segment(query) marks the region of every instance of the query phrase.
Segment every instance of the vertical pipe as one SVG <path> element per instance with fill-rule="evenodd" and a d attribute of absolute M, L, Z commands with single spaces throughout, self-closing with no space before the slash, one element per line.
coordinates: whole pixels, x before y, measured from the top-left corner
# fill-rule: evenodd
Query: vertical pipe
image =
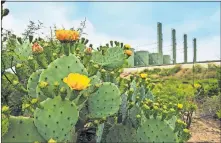
<path fill-rule="evenodd" d="M 163 48 L 162 50 L 163 44 L 163 40 L 162 27 L 162 23 L 158 22 L 157 25 L 157 36 L 158 50 L 158 64 L 163 64 Z"/>
<path fill-rule="evenodd" d="M 197 50 L 196 39 L 195 37 L 193 40 L 193 48 L 194 52 L 193 50 L 194 54 L 194 62 L 198 61 L 197 60 L 197 52 L 196 54 Z"/>
<path fill-rule="evenodd" d="M 184 63 L 187 63 L 187 47 L 188 49 L 187 44 L 187 36 L 188 35 L 184 34 Z"/>
<path fill-rule="evenodd" d="M 172 29 L 172 48 L 173 56 L 172 54 L 173 58 L 172 57 L 173 60 L 173 64 L 176 64 L 176 30 L 174 29 Z"/>

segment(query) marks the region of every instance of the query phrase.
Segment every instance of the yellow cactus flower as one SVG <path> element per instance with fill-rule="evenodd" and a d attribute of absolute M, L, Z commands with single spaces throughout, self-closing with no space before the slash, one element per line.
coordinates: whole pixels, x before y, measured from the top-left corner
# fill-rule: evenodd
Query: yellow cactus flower
<path fill-rule="evenodd" d="M 127 54 L 129 56 L 130 56 L 134 53 L 130 50 L 126 50 L 124 51 L 126 55 Z"/>
<path fill-rule="evenodd" d="M 38 53 L 42 53 L 43 51 L 43 47 L 41 47 L 37 42 L 33 44 L 32 48 L 32 52 L 38 54 Z"/>
<path fill-rule="evenodd" d="M 141 76 L 139 77 L 143 78 L 147 78 L 147 74 L 143 73 L 139 75 Z"/>
<path fill-rule="evenodd" d="M 47 142 L 50 143 L 56 143 L 56 140 L 53 140 L 52 138 Z"/>
<path fill-rule="evenodd" d="M 67 78 L 66 76 L 63 80 L 63 82 L 65 82 L 71 89 L 76 90 L 82 90 L 87 88 L 90 84 L 89 85 L 90 81 L 90 80 L 87 76 L 79 74 L 80 73 L 70 73 Z"/>
<path fill-rule="evenodd" d="M 79 39 L 79 32 L 78 31 L 70 30 L 56 30 L 56 38 L 61 41 L 74 41 Z"/>
<path fill-rule="evenodd" d="M 132 47 L 128 44 L 125 44 L 124 47 L 128 49 Z"/>
<path fill-rule="evenodd" d="M 183 104 L 177 104 L 177 108 L 180 109 L 184 108 L 183 107 Z"/>

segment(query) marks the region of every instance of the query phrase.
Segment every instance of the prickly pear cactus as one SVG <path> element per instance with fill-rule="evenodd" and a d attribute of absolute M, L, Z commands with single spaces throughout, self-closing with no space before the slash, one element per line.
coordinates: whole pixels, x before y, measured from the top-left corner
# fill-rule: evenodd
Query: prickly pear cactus
<path fill-rule="evenodd" d="M 20 117 L 10 116 L 9 121 L 10 124 L 8 132 L 2 139 L 2 141 L 6 143 L 6 142 L 10 143 L 15 142 L 34 142 L 36 141 L 41 142 L 45 142 L 45 140 L 38 132 L 33 122 L 34 122 L 34 118 L 24 117 L 18 116 Z"/>
<path fill-rule="evenodd" d="M 16 52 L 18 56 L 19 54 L 19 57 L 17 57 L 21 60 L 26 60 L 30 55 L 31 57 L 32 51 L 32 47 L 31 49 L 32 44 L 28 41 L 25 41 L 25 42 L 21 44 L 17 44 L 17 46 L 15 50 L 15 54 Z"/>
<path fill-rule="evenodd" d="M 120 94 L 120 92 L 116 85 L 112 84 L 114 83 L 109 83 L 105 82 L 107 83 L 103 83 L 96 92 L 89 96 L 88 103 L 88 107 L 91 119 L 92 118 L 100 118 L 110 116 L 118 112 L 119 109 L 122 101 Z"/>
<path fill-rule="evenodd" d="M 68 89 L 70 88 L 63 82 L 63 78 L 65 78 L 70 73 L 78 73 L 86 75 L 88 74 L 86 70 L 83 65 L 77 57 L 73 55 L 68 55 L 70 56 L 64 56 L 60 58 L 57 59 L 51 63 L 50 64 L 47 69 L 44 70 L 41 74 L 38 82 L 45 81 L 49 83 L 50 83 L 48 89 L 48 94 L 44 94 L 43 91 L 42 93 L 39 87 L 37 87 L 37 92 L 38 96 L 44 99 L 46 98 L 44 97 L 53 97 L 54 95 L 53 96 L 54 83 L 57 82 L 62 86 L 66 87 Z M 69 92 L 69 96 L 70 94 L 70 90 L 68 90 Z"/>
<path fill-rule="evenodd" d="M 8 117 L 4 114 L 2 114 L 2 121 L 1 119 L 2 123 L 1 121 L 1 126 L 2 136 L 1 134 L 2 138 L 8 131 L 9 125 L 9 121 Z"/>
<path fill-rule="evenodd" d="M 177 142 L 178 140 L 177 136 L 174 132 L 172 128 L 165 122 L 160 120 L 161 119 L 149 119 L 139 127 L 137 131 L 137 142 L 166 142 Z"/>
<path fill-rule="evenodd" d="M 104 68 L 108 69 L 112 69 L 117 68 L 123 65 L 124 63 L 124 59 L 126 58 L 124 52 L 125 51 L 121 48 L 119 47 L 115 47 L 113 48 L 108 48 L 106 52 L 105 51 L 105 55 L 101 55 L 103 54 L 99 52 L 93 52 L 92 56 L 92 60 L 96 63 L 103 66 Z"/>
<path fill-rule="evenodd" d="M 32 74 L 29 78 L 27 86 L 28 94 L 30 96 L 34 98 L 36 98 L 36 88 L 38 84 L 39 78 L 42 71 L 42 70 L 38 71 L 37 71 L 33 73 Z"/>
<path fill-rule="evenodd" d="M 136 131 L 135 129 L 130 127 L 119 124 L 117 124 L 112 127 L 110 129 L 107 135 L 106 136 L 106 141 L 107 143 L 114 142 L 124 143 L 125 141 L 125 143 L 128 142 L 133 142 L 135 141 Z"/>
<path fill-rule="evenodd" d="M 47 140 L 51 139 L 52 138 L 59 142 L 70 141 L 71 141 L 72 132 L 73 132 L 75 124 L 76 124 L 79 116 L 79 113 L 75 104 L 68 100 L 62 100 L 60 96 L 56 96 L 58 97 L 54 97 L 54 99 L 48 99 L 42 102 L 41 103 L 41 108 L 37 108 L 34 113 L 34 123 L 37 128 L 38 132 Z"/>

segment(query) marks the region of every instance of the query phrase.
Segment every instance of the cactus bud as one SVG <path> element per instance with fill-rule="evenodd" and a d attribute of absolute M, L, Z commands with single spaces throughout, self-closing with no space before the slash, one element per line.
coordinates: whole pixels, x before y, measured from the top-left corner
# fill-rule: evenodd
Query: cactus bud
<path fill-rule="evenodd" d="M 8 10 L 7 8 L 3 10 L 2 17 L 7 16 L 9 13 L 9 8 Z"/>
<path fill-rule="evenodd" d="M 130 87 L 129 92 L 133 93 L 135 91 L 133 90 L 135 89 L 131 88 Z"/>
<path fill-rule="evenodd" d="M 92 48 L 89 47 L 85 49 L 85 53 L 87 54 L 91 54 L 92 52 Z"/>
<path fill-rule="evenodd" d="M 50 143 L 57 143 L 55 139 L 54 141 L 52 138 L 47 142 Z"/>
<path fill-rule="evenodd" d="M 43 47 L 41 47 L 37 42 L 33 44 L 32 49 L 33 54 L 39 54 L 43 52 Z"/>
<path fill-rule="evenodd" d="M 110 41 L 110 44 L 112 48 L 113 46 L 113 41 Z"/>
<path fill-rule="evenodd" d="M 137 114 L 139 115 L 136 115 L 136 118 L 139 119 L 141 118 L 141 115 Z"/>
<path fill-rule="evenodd" d="M 39 101 L 37 100 L 39 99 L 35 98 L 31 100 L 31 104 L 35 104 Z"/>
<path fill-rule="evenodd" d="M 94 124 L 97 125 L 99 124 L 99 121 L 98 120 L 94 120 Z"/>
<path fill-rule="evenodd" d="M 12 82 L 13 86 L 19 85 L 18 84 L 20 83 L 16 80 L 13 80 L 13 84 Z"/>
<path fill-rule="evenodd" d="M 25 110 L 23 109 L 28 109 L 30 106 L 30 104 L 22 104 L 22 109 Z"/>
<path fill-rule="evenodd" d="M 86 45 L 89 41 L 87 38 L 84 43 Z"/>
<path fill-rule="evenodd" d="M 18 43 L 22 45 L 23 43 L 21 39 L 21 37 L 17 37 L 17 41 L 20 42 Z"/>
<path fill-rule="evenodd" d="M 83 44 L 85 42 L 85 38 L 83 36 L 81 39 L 81 43 Z"/>
<path fill-rule="evenodd" d="M 104 69 L 102 69 L 101 72 L 104 73 L 107 71 Z"/>
<path fill-rule="evenodd" d="M 63 86 L 60 90 L 60 95 L 62 99 L 63 101 L 67 95 L 67 89 L 64 87 Z"/>
<path fill-rule="evenodd" d="M 109 73 L 112 75 L 116 74 L 112 71 L 112 72 Z"/>
<path fill-rule="evenodd" d="M 95 84 L 95 87 L 98 88 L 102 85 L 99 83 L 100 84 Z"/>
<path fill-rule="evenodd" d="M 39 84 L 39 87 L 42 89 L 47 87 L 48 85 L 48 83 L 43 81 L 42 80 Z"/>
<path fill-rule="evenodd" d="M 7 106 L 3 106 L 2 109 L 2 113 L 5 113 L 9 111 L 9 107 Z"/>
<path fill-rule="evenodd" d="M 29 35 L 29 41 L 31 44 L 33 40 L 33 36 L 31 35 Z"/>
<path fill-rule="evenodd" d="M 18 63 L 16 66 L 16 68 L 20 68 L 24 65 Z"/>
<path fill-rule="evenodd" d="M 89 44 L 89 47 L 93 49 L 93 45 L 91 44 Z"/>
<path fill-rule="evenodd" d="M 99 67 L 100 66 L 96 64 L 92 66 L 95 68 L 98 69 Z"/>

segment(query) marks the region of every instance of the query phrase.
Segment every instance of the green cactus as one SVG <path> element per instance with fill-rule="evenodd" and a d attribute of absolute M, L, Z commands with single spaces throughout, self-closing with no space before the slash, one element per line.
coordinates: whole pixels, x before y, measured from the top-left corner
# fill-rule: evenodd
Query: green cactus
<path fill-rule="evenodd" d="M 174 132 L 172 128 L 165 122 L 158 119 L 148 119 L 138 128 L 137 133 L 137 137 L 136 135 L 137 141 L 138 142 L 178 142 L 178 138 L 176 134 Z"/>
<path fill-rule="evenodd" d="M 42 98 L 40 99 L 43 100 L 47 98 L 45 97 L 53 97 L 53 91 L 54 87 L 53 83 L 58 82 L 62 87 L 66 87 L 67 90 L 68 88 L 68 97 L 70 97 L 71 93 L 71 91 L 67 85 L 63 82 L 63 78 L 67 77 L 69 73 L 78 73 L 82 74 L 87 75 L 87 71 L 86 70 L 77 57 L 73 55 L 68 55 L 70 56 L 64 56 L 60 58 L 57 59 L 51 63 L 50 64 L 47 69 L 44 70 L 41 74 L 38 82 L 45 81 L 53 84 L 49 84 L 48 91 L 50 95 L 48 95 L 44 94 L 38 86 L 36 90 L 37 92 L 38 97 Z"/>
<path fill-rule="evenodd" d="M 36 87 L 37 87 L 40 75 L 42 72 L 42 70 L 38 70 L 40 71 L 37 71 L 31 74 L 31 76 L 29 77 L 27 86 L 28 94 L 30 97 L 36 98 L 37 97 L 36 92 Z"/>
<path fill-rule="evenodd" d="M 2 133 L 1 136 L 3 137 L 8 131 L 9 125 L 9 121 L 8 117 L 4 114 L 2 114 L 2 117 L 1 122 L 2 120 L 1 125 L 1 129 Z"/>
<path fill-rule="evenodd" d="M 49 98 L 44 101 L 39 104 L 41 104 L 40 108 L 37 108 L 34 113 L 34 123 L 37 128 L 38 132 L 44 137 L 44 139 L 48 140 L 51 138 L 56 139 L 58 142 L 69 141 L 71 140 L 71 136 L 74 129 L 74 127 L 77 122 L 79 115 L 79 113 L 75 104 L 68 100 L 62 100 L 60 96 L 56 96 L 58 97 L 54 97 L 54 99 L 49 99 Z"/>
<path fill-rule="evenodd" d="M 20 117 L 10 116 L 9 119 L 10 126 L 9 127 L 8 133 L 3 136 L 2 141 L 4 142 L 8 142 L 12 143 L 13 142 L 35 142 L 33 141 L 45 142 L 45 140 L 38 132 L 33 122 L 34 122 L 34 120 L 33 118 L 18 116 Z"/>
<path fill-rule="evenodd" d="M 118 47 L 114 47 L 112 48 L 108 48 L 106 52 L 105 51 L 105 55 L 102 55 L 99 51 L 95 52 L 92 53 L 92 60 L 96 63 L 102 66 L 106 69 L 112 69 L 117 68 L 123 65 L 124 63 L 124 59 L 125 61 L 126 57 L 122 48 Z"/>
<path fill-rule="evenodd" d="M 126 119 L 128 108 L 127 95 L 128 97 L 127 93 L 125 93 L 121 95 L 122 101 L 122 103 L 118 113 L 118 123 L 120 123 L 124 122 L 125 118 Z"/>
<path fill-rule="evenodd" d="M 32 55 L 32 50 L 31 46 L 32 46 L 30 42 L 28 41 L 26 41 L 21 44 L 17 44 L 15 51 L 15 52 L 17 55 L 19 60 L 20 60 L 24 61 L 28 59 L 28 57 Z"/>
<path fill-rule="evenodd" d="M 119 124 L 117 124 L 112 127 L 110 129 L 107 135 L 106 136 L 106 140 L 104 140 L 108 143 L 109 142 L 120 142 L 118 143 L 122 142 L 122 143 L 126 142 L 124 143 L 129 142 L 134 142 L 135 140 L 136 134 L 136 130 L 133 128 Z"/>
<path fill-rule="evenodd" d="M 110 116 L 118 112 L 119 109 L 122 101 L 120 94 L 120 92 L 116 85 L 115 85 L 111 83 L 102 83 L 102 84 L 97 91 L 89 96 L 88 103 L 88 107 L 91 119 L 92 118 L 100 118 Z"/>

